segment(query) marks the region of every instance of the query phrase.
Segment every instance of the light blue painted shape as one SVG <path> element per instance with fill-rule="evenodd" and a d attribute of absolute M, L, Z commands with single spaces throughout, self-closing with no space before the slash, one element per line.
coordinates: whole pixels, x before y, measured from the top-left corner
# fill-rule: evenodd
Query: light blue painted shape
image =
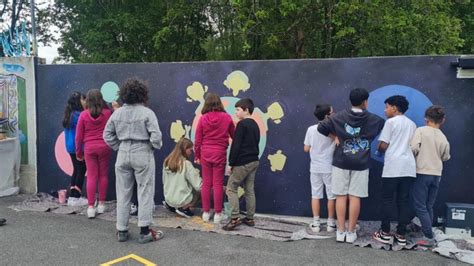
<path fill-rule="evenodd" d="M 386 118 L 384 114 L 385 105 L 384 101 L 389 97 L 395 95 L 401 95 L 406 97 L 409 103 L 409 108 L 405 114 L 409 118 L 419 127 L 425 125 L 424 114 L 426 109 L 432 105 L 431 100 L 424 94 L 416 89 L 401 85 L 390 85 L 379 88 L 371 92 L 368 102 L 369 105 L 368 110 L 373 113 L 378 115 L 381 117 Z M 371 145 L 371 157 L 378 161 L 383 162 L 383 155 L 376 153 L 376 149 L 378 142 L 378 135 Z"/>

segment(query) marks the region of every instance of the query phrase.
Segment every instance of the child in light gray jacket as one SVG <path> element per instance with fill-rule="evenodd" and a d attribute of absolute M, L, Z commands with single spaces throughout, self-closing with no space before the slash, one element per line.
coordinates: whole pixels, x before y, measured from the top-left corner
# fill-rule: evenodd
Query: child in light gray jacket
<path fill-rule="evenodd" d="M 163 190 L 165 198 L 164 205 L 167 209 L 189 219 L 194 215 L 190 208 L 194 206 L 199 199 L 202 184 L 202 180 L 198 171 L 189 160 L 193 150 L 193 145 L 192 141 L 186 138 L 181 138 L 171 153 L 166 158 L 163 165 L 163 172 L 162 176 L 163 180 Z"/>
<path fill-rule="evenodd" d="M 138 197 L 138 225 L 140 229 L 139 243 L 146 243 L 163 238 L 163 232 L 148 228 L 152 223 L 154 204 L 155 178 L 155 167 L 154 150 L 162 147 L 162 136 L 156 116 L 153 111 L 144 105 L 148 99 L 148 89 L 146 85 L 137 79 L 132 78 L 127 80 L 121 87 L 119 95 L 124 105 L 113 113 L 106 126 L 103 136 L 105 141 L 113 150 L 118 151 L 115 167 L 116 177 L 117 217 L 118 242 L 128 241 L 128 228 L 130 204 L 133 191 L 134 182 L 137 181 Z"/>

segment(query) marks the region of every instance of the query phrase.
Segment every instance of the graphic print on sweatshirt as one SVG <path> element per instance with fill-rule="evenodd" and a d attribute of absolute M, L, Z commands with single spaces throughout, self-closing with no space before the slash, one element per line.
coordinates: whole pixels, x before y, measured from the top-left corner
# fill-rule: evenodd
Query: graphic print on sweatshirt
<path fill-rule="evenodd" d="M 362 128 L 358 127 L 355 128 L 346 123 L 345 123 L 344 127 L 346 132 L 347 133 L 352 136 L 352 138 L 346 139 L 343 144 L 343 151 L 345 154 L 352 153 L 350 154 L 355 154 L 359 152 L 367 151 L 370 147 L 368 139 L 364 139 L 359 137 L 361 129 Z"/>

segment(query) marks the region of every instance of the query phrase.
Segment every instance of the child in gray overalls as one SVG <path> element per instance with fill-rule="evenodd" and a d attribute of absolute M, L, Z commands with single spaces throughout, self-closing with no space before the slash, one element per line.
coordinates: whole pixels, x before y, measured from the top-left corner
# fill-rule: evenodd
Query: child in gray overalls
<path fill-rule="evenodd" d="M 152 223 L 154 204 L 155 178 L 155 169 L 154 150 L 162 147 L 162 136 L 156 116 L 152 110 L 144 106 L 148 99 L 148 89 L 146 85 L 137 79 L 132 78 L 127 80 L 120 88 L 119 95 L 124 105 L 113 113 L 106 126 L 103 137 L 106 143 L 114 150 L 118 150 L 117 159 L 115 166 L 116 180 L 117 212 L 117 218 L 118 242 L 128 241 L 128 227 L 131 199 L 133 192 L 134 182 L 137 181 L 138 199 L 138 225 L 140 229 L 139 243 L 146 243 L 163 238 L 163 232 L 148 228 Z"/>

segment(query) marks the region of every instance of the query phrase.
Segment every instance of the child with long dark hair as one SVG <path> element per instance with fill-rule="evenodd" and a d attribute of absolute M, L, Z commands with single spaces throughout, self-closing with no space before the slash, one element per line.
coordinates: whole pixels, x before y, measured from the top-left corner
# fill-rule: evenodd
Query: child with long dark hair
<path fill-rule="evenodd" d="M 108 184 L 108 178 L 109 162 L 112 151 L 104 141 L 103 136 L 103 132 L 107 122 L 111 115 L 111 111 L 107 106 L 100 91 L 96 89 L 88 91 L 86 99 L 87 110 L 80 114 L 76 132 L 76 156 L 79 161 L 85 160 L 88 169 L 87 184 L 87 196 L 89 208 L 87 210 L 87 214 L 89 218 L 94 218 L 97 213 L 104 213 L 105 209 L 105 203 Z M 96 198 L 97 182 L 99 195 L 97 210 L 94 208 Z"/>
<path fill-rule="evenodd" d="M 195 169 L 193 165 L 189 160 L 193 150 L 193 145 L 192 141 L 186 138 L 182 138 L 178 142 L 173 150 L 166 158 L 164 162 L 162 175 L 163 181 L 163 188 L 165 200 L 164 203 L 165 207 L 169 210 L 187 218 L 191 217 L 195 214 L 189 209 L 195 205 L 199 198 L 199 192 L 201 191 L 202 181 L 199 175 L 199 171 Z"/>
<path fill-rule="evenodd" d="M 201 192 L 203 212 L 202 219 L 207 222 L 210 218 L 210 209 L 211 187 L 213 191 L 214 207 L 215 214 L 214 217 L 214 223 L 219 223 L 222 219 L 223 187 L 224 177 L 227 155 L 227 150 L 229 143 L 229 137 L 233 138 L 235 127 L 231 116 L 225 112 L 224 107 L 219 96 L 213 93 L 209 93 L 206 98 L 202 111 L 202 115 L 197 126 L 195 138 L 195 162 L 202 165 L 203 184 Z"/>
<path fill-rule="evenodd" d="M 68 202 L 69 205 L 76 205 L 82 194 L 82 189 L 86 171 L 86 165 L 84 161 L 77 160 L 76 155 L 76 148 L 75 144 L 76 130 L 79 117 L 85 106 L 85 95 L 80 92 L 74 92 L 69 96 L 65 110 L 62 123 L 64 130 L 66 149 L 71 158 L 73 166 L 73 172 L 71 177 L 70 190 Z"/>

